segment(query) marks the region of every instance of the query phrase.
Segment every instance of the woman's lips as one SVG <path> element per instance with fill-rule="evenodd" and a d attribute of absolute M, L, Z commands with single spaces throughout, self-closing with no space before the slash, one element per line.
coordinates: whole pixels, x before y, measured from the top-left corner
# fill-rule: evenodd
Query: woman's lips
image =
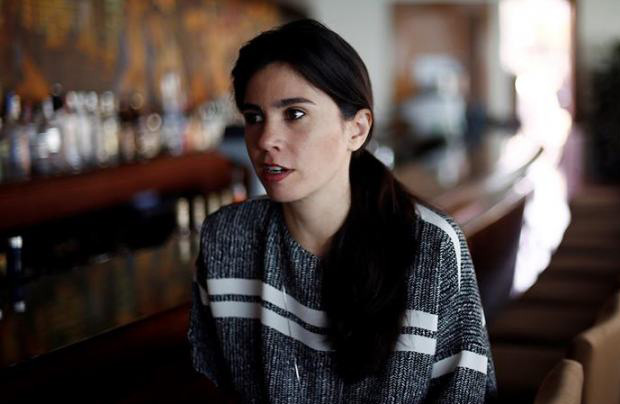
<path fill-rule="evenodd" d="M 289 175 L 294 170 L 286 168 L 281 166 L 273 165 L 265 165 L 262 169 L 260 174 L 263 179 L 268 182 L 277 182 L 281 181 Z"/>

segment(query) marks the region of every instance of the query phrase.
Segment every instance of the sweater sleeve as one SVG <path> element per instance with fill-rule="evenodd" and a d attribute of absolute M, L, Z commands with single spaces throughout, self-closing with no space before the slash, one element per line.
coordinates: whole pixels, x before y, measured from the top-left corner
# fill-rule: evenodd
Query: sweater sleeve
<path fill-rule="evenodd" d="M 493 361 L 475 274 L 468 247 L 461 229 L 450 217 L 448 220 L 454 232 L 442 242 L 440 274 L 437 343 L 431 380 L 426 401 L 430 403 L 460 404 L 487 403 L 494 402 L 496 395 L 496 382 Z"/>
<path fill-rule="evenodd" d="M 226 387 L 226 379 L 222 364 L 223 363 L 221 350 L 215 327 L 215 321 L 211 314 L 206 284 L 206 262 L 204 258 L 206 242 L 206 226 L 203 226 L 200 245 L 200 251 L 195 266 L 192 283 L 192 297 L 189 326 L 187 337 L 190 344 L 192 363 L 195 370 L 204 375 L 214 384 L 219 387 Z"/>

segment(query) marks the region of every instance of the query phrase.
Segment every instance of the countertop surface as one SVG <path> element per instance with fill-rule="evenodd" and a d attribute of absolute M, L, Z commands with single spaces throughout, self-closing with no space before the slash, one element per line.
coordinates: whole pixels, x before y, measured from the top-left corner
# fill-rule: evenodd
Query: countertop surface
<path fill-rule="evenodd" d="M 40 276 L 18 287 L 0 289 L 2 295 L 2 318 L 0 322 L 0 367 L 10 366 L 87 339 L 168 309 L 187 303 L 190 299 L 192 271 L 197 250 L 197 233 L 185 236 L 173 234 L 162 246 L 137 250 L 120 254 L 102 262 L 95 263 L 65 271 Z"/>

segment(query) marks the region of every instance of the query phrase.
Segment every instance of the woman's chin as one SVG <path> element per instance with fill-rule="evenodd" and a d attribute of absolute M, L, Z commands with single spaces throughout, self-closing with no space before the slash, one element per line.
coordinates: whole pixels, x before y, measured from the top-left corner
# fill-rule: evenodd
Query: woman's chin
<path fill-rule="evenodd" d="M 300 199 L 300 197 L 290 192 L 286 192 L 286 190 L 279 189 L 277 190 L 266 188 L 267 195 L 272 201 L 280 203 L 287 203 L 294 202 Z"/>
<path fill-rule="evenodd" d="M 286 203 L 294 201 L 294 199 L 287 195 L 285 195 L 280 192 L 270 192 L 268 189 L 267 194 L 267 195 L 272 201 L 280 203 Z"/>

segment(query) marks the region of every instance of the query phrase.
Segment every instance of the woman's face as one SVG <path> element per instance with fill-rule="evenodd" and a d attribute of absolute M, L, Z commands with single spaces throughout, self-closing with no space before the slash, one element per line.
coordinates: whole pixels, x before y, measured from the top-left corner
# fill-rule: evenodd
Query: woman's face
<path fill-rule="evenodd" d="M 249 81 L 241 111 L 245 117 L 246 145 L 255 169 L 270 198 L 279 202 L 293 202 L 310 198 L 324 198 L 337 197 L 349 191 L 349 163 L 352 151 L 357 148 L 359 139 L 352 141 L 357 127 L 353 120 L 344 120 L 336 103 L 325 93 L 312 85 L 286 64 L 273 63 L 258 71 Z"/>

